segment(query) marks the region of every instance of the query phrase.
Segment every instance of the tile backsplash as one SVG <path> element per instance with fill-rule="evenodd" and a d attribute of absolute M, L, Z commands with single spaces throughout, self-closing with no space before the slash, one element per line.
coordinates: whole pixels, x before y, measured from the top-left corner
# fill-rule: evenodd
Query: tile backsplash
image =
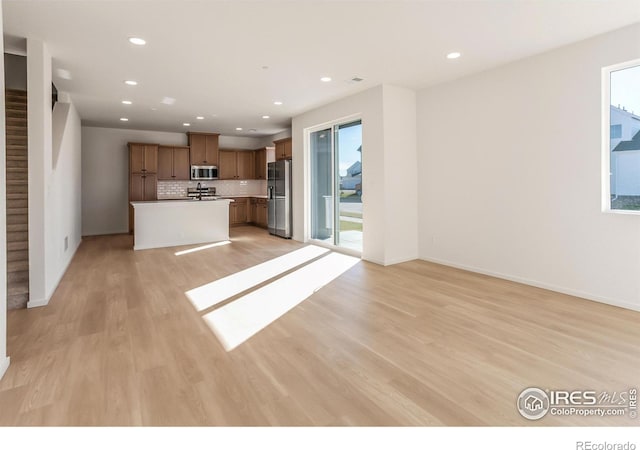
<path fill-rule="evenodd" d="M 215 187 L 217 195 L 227 196 L 240 195 L 266 195 L 267 184 L 266 180 L 213 180 L 211 181 L 201 181 L 202 187 Z M 196 188 L 198 181 L 158 181 L 157 188 L 158 199 L 177 197 L 185 197 L 187 194 L 187 188 Z"/>

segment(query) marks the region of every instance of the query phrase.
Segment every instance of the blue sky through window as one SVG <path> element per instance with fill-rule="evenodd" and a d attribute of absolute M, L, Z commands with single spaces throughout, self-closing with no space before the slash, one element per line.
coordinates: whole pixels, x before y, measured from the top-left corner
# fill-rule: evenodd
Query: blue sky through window
<path fill-rule="evenodd" d="M 637 115 L 640 115 L 640 65 L 612 72 L 611 73 L 611 105 L 623 107 L 628 111 L 632 112 Z"/>
<path fill-rule="evenodd" d="M 339 176 L 346 176 L 347 170 L 354 162 L 361 161 L 361 153 L 356 150 L 362 145 L 362 125 L 360 124 L 340 129 L 338 134 L 339 156 Z"/>

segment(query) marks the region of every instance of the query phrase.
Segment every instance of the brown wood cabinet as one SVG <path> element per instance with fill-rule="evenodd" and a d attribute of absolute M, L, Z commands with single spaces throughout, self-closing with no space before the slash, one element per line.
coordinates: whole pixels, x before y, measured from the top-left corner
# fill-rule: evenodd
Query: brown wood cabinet
<path fill-rule="evenodd" d="M 129 226 L 129 232 L 132 233 L 134 229 L 134 215 L 133 208 L 130 204 L 133 201 L 140 201 L 157 200 L 158 144 L 136 143 L 129 143 Z"/>
<path fill-rule="evenodd" d="M 219 151 L 219 179 L 227 179 L 244 180 L 255 179 L 255 152 L 247 150 L 232 150 L 227 149 Z"/>
<path fill-rule="evenodd" d="M 261 180 L 262 179 L 266 179 L 266 168 L 267 170 L 266 161 L 266 149 L 259 149 L 255 151 L 255 179 Z"/>
<path fill-rule="evenodd" d="M 255 225 L 260 227 L 267 228 L 268 224 L 268 204 L 267 199 L 257 198 L 251 197 L 249 204 L 247 221 Z"/>
<path fill-rule="evenodd" d="M 254 221 L 259 227 L 267 228 L 268 224 L 268 204 L 267 199 L 257 199 L 257 204 L 256 213 Z"/>
<path fill-rule="evenodd" d="M 130 201 L 136 201 L 157 200 L 157 174 L 130 174 Z"/>
<path fill-rule="evenodd" d="M 238 151 L 237 154 L 237 169 L 238 179 L 247 180 L 251 179 L 255 179 L 255 151 Z"/>
<path fill-rule="evenodd" d="M 281 140 L 274 141 L 275 147 L 275 156 L 276 160 L 292 159 L 292 138 L 279 139 Z"/>
<path fill-rule="evenodd" d="M 255 150 L 255 179 L 259 180 L 263 180 L 267 179 L 267 160 L 268 162 L 267 154 L 268 148 L 262 148 Z"/>
<path fill-rule="evenodd" d="M 207 133 L 187 132 L 190 150 L 190 165 L 219 165 L 219 134 L 213 133 Z"/>
<path fill-rule="evenodd" d="M 158 180 L 190 180 L 190 147 L 180 147 L 158 146 Z"/>
<path fill-rule="evenodd" d="M 237 160 L 235 151 L 224 150 L 220 150 L 219 155 L 219 166 L 218 171 L 219 179 L 227 180 L 228 179 L 235 179 L 237 172 Z"/>
<path fill-rule="evenodd" d="M 158 157 L 158 144 L 129 143 L 129 161 L 130 173 L 143 173 L 147 172 L 152 173 L 157 173 Z"/>
<path fill-rule="evenodd" d="M 256 219 L 257 211 L 257 203 L 256 198 L 250 198 L 249 200 L 247 212 L 247 222 L 251 223 L 255 223 Z"/>
<path fill-rule="evenodd" d="M 239 225 L 246 224 L 248 220 L 248 198 L 233 198 L 234 201 L 230 203 L 229 220 L 229 225 Z"/>

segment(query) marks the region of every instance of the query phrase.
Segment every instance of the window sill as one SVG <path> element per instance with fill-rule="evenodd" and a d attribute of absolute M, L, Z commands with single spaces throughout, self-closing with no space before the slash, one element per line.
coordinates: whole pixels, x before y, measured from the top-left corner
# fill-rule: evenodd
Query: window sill
<path fill-rule="evenodd" d="M 640 211 L 632 210 L 627 210 L 607 209 L 603 209 L 602 212 L 606 214 L 623 215 L 640 216 Z"/>

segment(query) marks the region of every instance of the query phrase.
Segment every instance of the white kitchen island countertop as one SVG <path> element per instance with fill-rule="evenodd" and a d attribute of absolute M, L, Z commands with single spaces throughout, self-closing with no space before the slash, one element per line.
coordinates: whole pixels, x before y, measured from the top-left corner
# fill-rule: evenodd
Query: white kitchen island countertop
<path fill-rule="evenodd" d="M 232 200 L 219 198 L 215 200 L 166 200 L 130 202 L 134 209 L 134 250 L 218 242 L 229 240 L 229 205 Z"/>
<path fill-rule="evenodd" d="M 247 194 L 243 194 L 241 195 L 222 195 L 219 197 L 223 199 L 240 198 L 257 198 L 266 199 L 269 197 L 265 194 L 266 195 Z"/>

